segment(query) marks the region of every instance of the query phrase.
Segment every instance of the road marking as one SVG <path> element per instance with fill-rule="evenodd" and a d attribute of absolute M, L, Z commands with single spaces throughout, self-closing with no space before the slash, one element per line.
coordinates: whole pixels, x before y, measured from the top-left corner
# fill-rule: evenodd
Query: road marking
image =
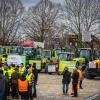
<path fill-rule="evenodd" d="M 90 96 L 84 100 L 96 100 L 96 97 L 97 99 L 100 95 L 98 94 L 99 93 L 95 94 L 91 96 Z"/>

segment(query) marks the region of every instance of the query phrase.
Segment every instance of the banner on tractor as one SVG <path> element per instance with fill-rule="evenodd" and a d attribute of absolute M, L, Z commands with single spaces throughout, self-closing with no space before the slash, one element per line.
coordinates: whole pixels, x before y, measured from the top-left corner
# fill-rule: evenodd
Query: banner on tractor
<path fill-rule="evenodd" d="M 96 68 L 96 63 L 92 62 L 89 62 L 89 68 Z"/>
<path fill-rule="evenodd" d="M 25 56 L 15 55 L 8 55 L 7 62 L 8 65 L 12 64 L 19 65 L 22 63 L 25 65 Z"/>

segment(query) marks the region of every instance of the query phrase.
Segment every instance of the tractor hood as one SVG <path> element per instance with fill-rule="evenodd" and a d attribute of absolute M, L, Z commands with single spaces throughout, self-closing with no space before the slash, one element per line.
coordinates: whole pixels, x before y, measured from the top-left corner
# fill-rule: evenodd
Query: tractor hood
<path fill-rule="evenodd" d="M 73 69 L 77 68 L 76 67 L 76 63 L 78 62 L 74 61 L 59 61 L 59 72 L 63 72 L 65 67 L 68 67 L 70 72 L 73 72 Z"/>
<path fill-rule="evenodd" d="M 85 64 L 85 58 L 74 58 L 73 61 L 77 61 L 78 62 L 82 65 L 84 62 Z"/>

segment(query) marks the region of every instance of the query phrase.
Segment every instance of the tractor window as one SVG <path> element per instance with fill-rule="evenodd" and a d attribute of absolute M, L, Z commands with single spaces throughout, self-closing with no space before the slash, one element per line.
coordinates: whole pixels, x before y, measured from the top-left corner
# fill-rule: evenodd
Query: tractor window
<path fill-rule="evenodd" d="M 59 54 L 59 60 L 64 61 L 70 61 L 71 60 L 73 56 L 70 54 Z"/>
<path fill-rule="evenodd" d="M 62 50 L 56 50 L 56 54 L 58 55 L 61 51 Z"/>
<path fill-rule="evenodd" d="M 40 49 L 36 49 L 37 56 L 38 55 L 42 54 L 39 52 L 41 52 Z"/>
<path fill-rule="evenodd" d="M 9 49 L 7 47 L 7 55 L 9 53 Z"/>
<path fill-rule="evenodd" d="M 50 51 L 43 51 L 42 54 L 43 57 L 51 57 Z"/>
<path fill-rule="evenodd" d="M 89 59 L 91 55 L 91 51 L 89 50 L 80 50 L 79 58 L 80 57 L 84 58 L 84 57 Z"/>
<path fill-rule="evenodd" d="M 100 59 L 100 50 L 97 50 L 96 53 L 96 58 Z"/>
<path fill-rule="evenodd" d="M 1 48 L 1 54 L 6 54 L 6 48 Z"/>
<path fill-rule="evenodd" d="M 52 51 L 52 57 L 55 57 L 55 51 Z"/>
<path fill-rule="evenodd" d="M 13 54 L 14 53 L 12 47 L 10 50 L 10 54 Z"/>
<path fill-rule="evenodd" d="M 21 54 L 21 48 L 15 47 L 14 49 L 14 53 Z"/>
<path fill-rule="evenodd" d="M 75 57 L 79 57 L 80 50 L 76 50 L 75 53 Z"/>
<path fill-rule="evenodd" d="M 26 55 L 30 55 L 32 51 L 32 48 L 24 48 L 24 54 Z"/>

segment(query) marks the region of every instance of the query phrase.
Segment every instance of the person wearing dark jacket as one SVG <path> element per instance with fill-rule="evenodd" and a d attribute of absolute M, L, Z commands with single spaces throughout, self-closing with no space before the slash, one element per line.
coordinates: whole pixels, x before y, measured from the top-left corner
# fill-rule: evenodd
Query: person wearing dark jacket
<path fill-rule="evenodd" d="M 62 81 L 63 87 L 63 94 L 67 95 L 68 91 L 68 87 L 71 79 L 71 73 L 69 72 L 67 67 L 66 66 L 63 72 L 63 77 Z"/>
<path fill-rule="evenodd" d="M 78 95 L 77 87 L 79 79 L 79 74 L 77 70 L 75 69 L 72 75 L 72 82 L 74 90 L 74 96 L 72 97 L 77 97 Z"/>
<path fill-rule="evenodd" d="M 34 63 L 32 67 L 32 73 L 34 77 L 34 82 L 33 86 L 34 90 L 33 97 L 37 97 L 36 87 L 38 79 L 38 70 L 36 68 L 36 63 Z"/>
<path fill-rule="evenodd" d="M 12 94 L 12 98 L 15 99 L 13 98 L 18 98 L 18 87 L 17 89 L 18 85 L 18 81 L 19 77 L 20 76 L 18 72 L 18 68 L 15 68 L 15 70 L 13 74 L 11 76 L 11 82 Z"/>
<path fill-rule="evenodd" d="M 8 82 L 7 78 L 3 76 L 3 72 L 4 71 L 0 70 L 0 100 L 7 100 L 7 82 Z"/>
<path fill-rule="evenodd" d="M 29 65 L 27 65 L 25 72 L 23 74 L 25 77 L 28 73 Z"/>
<path fill-rule="evenodd" d="M 34 79 L 37 85 L 38 77 L 38 70 L 36 68 L 36 63 L 33 63 L 32 70 L 32 71 L 34 75 Z"/>

